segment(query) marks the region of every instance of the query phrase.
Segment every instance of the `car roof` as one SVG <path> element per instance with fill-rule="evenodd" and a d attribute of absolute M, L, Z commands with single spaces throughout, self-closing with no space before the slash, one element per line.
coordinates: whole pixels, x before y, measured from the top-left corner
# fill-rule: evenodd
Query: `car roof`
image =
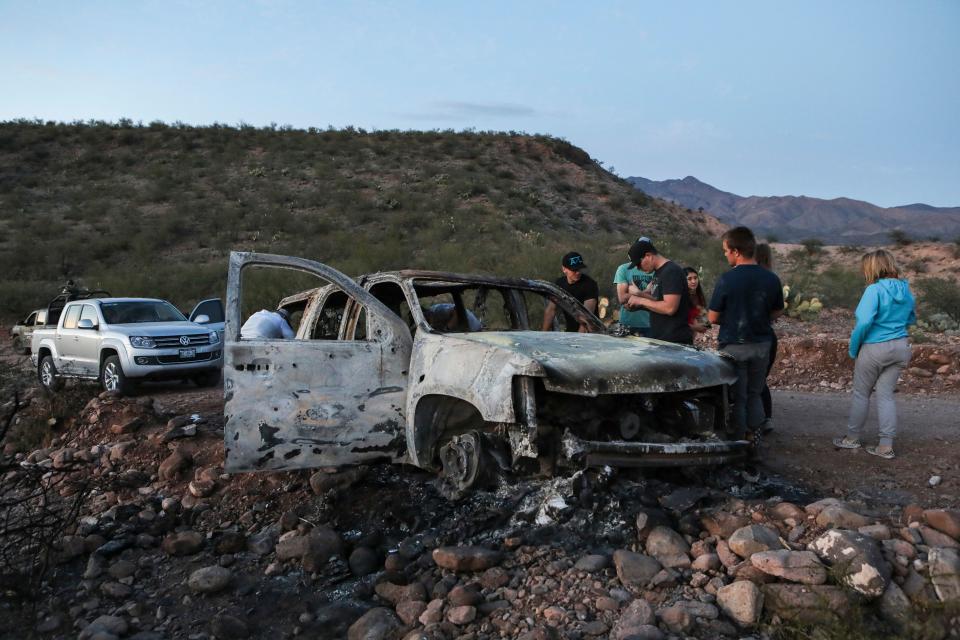
<path fill-rule="evenodd" d="M 161 302 L 171 304 L 167 301 L 161 299 L 149 298 L 114 297 L 116 298 L 99 298 L 70 301 L 73 302 L 88 302 L 107 303 L 130 302 Z"/>

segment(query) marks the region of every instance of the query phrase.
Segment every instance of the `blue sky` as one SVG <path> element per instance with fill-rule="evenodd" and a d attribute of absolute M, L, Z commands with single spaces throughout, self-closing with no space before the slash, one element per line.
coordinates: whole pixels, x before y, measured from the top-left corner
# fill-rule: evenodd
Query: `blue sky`
<path fill-rule="evenodd" d="M 663 179 L 693 175 L 719 188 L 743 195 L 849 196 L 887 206 L 917 202 L 960 207 L 960 2 L 953 0 L 805 2 L 330 2 L 110 1 L 31 2 L 0 0 L 0 118 L 164 120 L 200 124 L 210 122 L 377 128 L 515 130 L 565 137 L 623 175 Z"/>

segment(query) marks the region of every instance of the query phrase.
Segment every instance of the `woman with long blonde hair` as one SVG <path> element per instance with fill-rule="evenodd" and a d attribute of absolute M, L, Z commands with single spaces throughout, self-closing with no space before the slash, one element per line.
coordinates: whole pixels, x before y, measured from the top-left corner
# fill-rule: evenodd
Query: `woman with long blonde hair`
<path fill-rule="evenodd" d="M 907 327 L 916 323 L 914 298 L 906 281 L 900 279 L 900 271 L 892 254 L 882 249 L 865 254 L 860 261 L 867 286 L 856 309 L 856 323 L 850 337 L 849 354 L 855 361 L 853 385 L 853 400 L 848 421 L 847 435 L 833 440 L 835 446 L 846 449 L 861 448 L 860 433 L 868 415 L 870 395 L 876 390 L 879 427 L 879 446 L 866 448 L 867 453 L 888 459 L 894 458 L 893 441 L 896 434 L 897 419 L 894 392 L 899 375 L 909 362 L 911 353 Z"/>

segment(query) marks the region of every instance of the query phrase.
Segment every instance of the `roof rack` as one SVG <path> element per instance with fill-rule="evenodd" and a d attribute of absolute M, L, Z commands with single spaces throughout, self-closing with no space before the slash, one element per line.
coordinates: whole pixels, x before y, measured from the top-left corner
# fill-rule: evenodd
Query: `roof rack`
<path fill-rule="evenodd" d="M 102 289 L 85 289 L 67 285 L 62 289 L 61 293 L 54 297 L 48 305 L 46 323 L 49 325 L 59 323 L 59 318 L 62 311 L 68 302 L 93 298 L 104 297 L 111 297 L 110 292 Z"/>

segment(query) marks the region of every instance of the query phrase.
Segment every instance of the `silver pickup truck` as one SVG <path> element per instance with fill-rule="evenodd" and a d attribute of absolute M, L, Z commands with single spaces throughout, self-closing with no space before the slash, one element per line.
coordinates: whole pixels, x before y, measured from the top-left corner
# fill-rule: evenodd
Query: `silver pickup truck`
<path fill-rule="evenodd" d="M 64 378 L 99 380 L 104 389 L 127 393 L 136 381 L 178 378 L 191 380 L 200 386 L 213 386 L 219 382 L 222 368 L 222 348 L 218 332 L 195 322 L 190 321 L 170 303 L 163 300 L 142 298 L 98 298 L 67 302 L 60 313 L 56 328 L 35 329 L 32 338 L 32 357 L 41 384 L 50 391 L 58 390 Z"/>
<path fill-rule="evenodd" d="M 231 471 L 287 469 L 354 464 L 385 459 L 440 471 L 459 490 L 469 490 L 497 467 L 520 471 L 525 468 L 548 473 L 562 466 L 672 466 L 722 464 L 746 457 L 751 444 L 733 437 L 726 388 L 737 379 L 733 364 L 718 353 L 649 339 L 608 335 L 603 324 L 576 300 L 550 283 L 534 280 L 411 270 L 364 275 L 355 280 L 324 264 L 292 257 L 232 252 L 228 277 L 224 368 L 226 468 Z M 301 271 L 316 276 L 321 286 L 288 296 L 278 306 L 288 312 L 297 331 L 295 340 L 242 339 L 243 277 L 248 270 L 273 268 Z M 588 333 L 540 332 L 545 305 L 551 302 L 585 326 Z"/>

